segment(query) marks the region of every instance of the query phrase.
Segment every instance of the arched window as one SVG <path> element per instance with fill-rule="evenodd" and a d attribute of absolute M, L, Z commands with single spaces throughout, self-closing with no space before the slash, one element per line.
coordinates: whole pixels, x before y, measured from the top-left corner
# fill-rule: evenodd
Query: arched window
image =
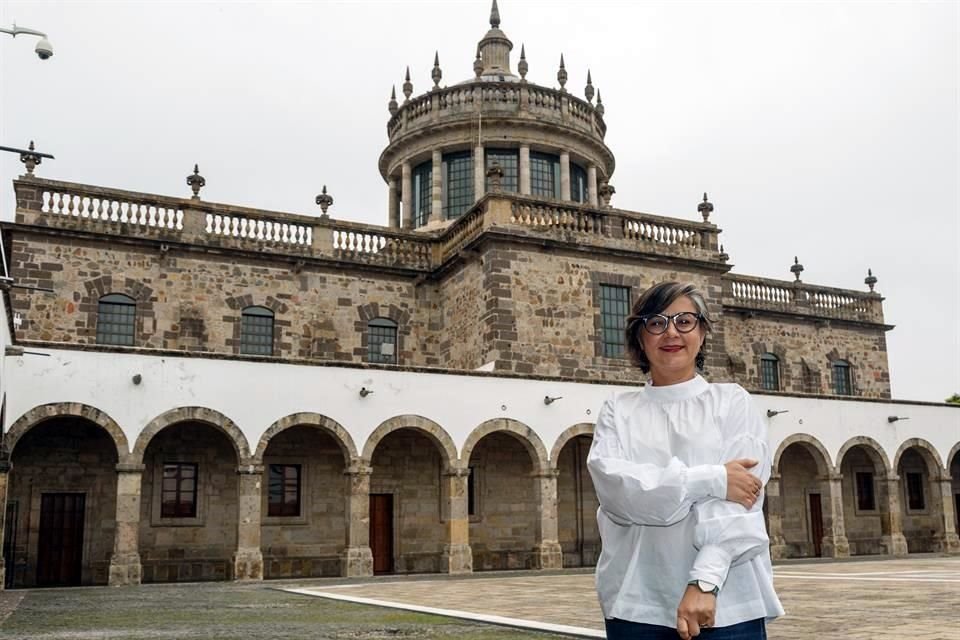
<path fill-rule="evenodd" d="M 560 173 L 560 165 L 558 156 L 536 152 L 530 152 L 530 161 L 531 195 L 550 198 L 559 199 Z"/>
<path fill-rule="evenodd" d="M 842 360 L 837 360 L 832 363 L 833 383 L 834 393 L 838 395 L 852 395 L 852 388 L 850 368 L 849 362 Z"/>
<path fill-rule="evenodd" d="M 397 324 L 388 318 L 375 318 L 368 323 L 368 362 L 374 363 L 397 364 Z"/>
<path fill-rule="evenodd" d="M 240 339 L 240 353 L 254 355 L 273 355 L 274 331 L 274 313 L 270 309 L 259 306 L 252 306 L 242 309 Z"/>
<path fill-rule="evenodd" d="M 760 359 L 760 378 L 761 388 L 765 390 L 780 391 L 780 376 L 779 367 L 780 363 L 778 357 L 771 353 L 763 353 Z"/>
<path fill-rule="evenodd" d="M 428 161 L 416 166 L 412 173 L 412 210 L 414 227 L 417 228 L 425 225 L 430 217 L 432 209 L 432 161 Z"/>
<path fill-rule="evenodd" d="M 570 163 L 571 194 L 571 200 L 575 202 L 584 203 L 588 202 L 587 172 L 583 167 L 574 163 Z"/>
<path fill-rule="evenodd" d="M 99 299 L 96 330 L 96 340 L 97 344 L 133 346 L 135 339 L 136 313 L 136 304 L 134 298 L 121 294 L 108 294 Z"/>

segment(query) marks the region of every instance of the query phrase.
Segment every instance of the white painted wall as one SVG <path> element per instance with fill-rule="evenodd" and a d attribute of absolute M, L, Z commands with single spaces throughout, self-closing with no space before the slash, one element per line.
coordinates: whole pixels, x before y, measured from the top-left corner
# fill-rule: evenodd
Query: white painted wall
<path fill-rule="evenodd" d="M 11 337 L 8 324 L 8 313 L 5 295 L 0 292 L 0 405 L 1 407 L 5 396 L 7 385 L 7 378 L 5 364 L 7 358 L 6 353 L 6 347 L 12 343 Z M 9 407 L 7 410 L 7 416 L 9 416 Z M 0 425 L 0 429 L 4 428 L 4 425 Z M 1 243 L 3 238 L 0 238 Z"/>
<path fill-rule="evenodd" d="M 5 430 L 22 415 L 38 405 L 57 402 L 77 402 L 90 405 L 108 414 L 123 428 L 131 447 L 142 429 L 157 416 L 178 407 L 197 406 L 219 411 L 240 426 L 253 452 L 263 432 L 281 417 L 300 412 L 317 412 L 340 423 L 352 436 L 359 452 L 375 427 L 395 415 L 414 414 L 433 420 L 448 432 L 459 449 L 473 429 L 490 418 L 512 418 L 532 428 L 539 435 L 548 453 L 563 430 L 582 422 L 593 423 L 601 403 L 611 392 L 628 387 L 502 378 L 486 375 L 457 375 L 132 354 L 119 354 L 30 348 L 50 353 L 50 357 L 26 356 L 5 358 L 2 373 L 9 394 Z M 945 466 L 950 449 L 960 442 L 960 408 L 893 402 L 818 399 L 755 394 L 759 408 L 790 411 L 769 419 L 771 445 L 774 451 L 784 439 L 799 432 L 817 437 L 834 459 L 845 441 L 855 436 L 869 436 L 880 444 L 892 464 L 900 444 L 911 438 L 923 438 L 936 448 Z M 886 418 L 892 414 L 911 418 L 891 424 Z M 551 405 L 544 405 L 544 395 L 563 397 Z M 361 386 L 375 391 L 364 399 L 359 394 Z M 137 372 L 143 377 L 140 386 L 131 381 Z"/>

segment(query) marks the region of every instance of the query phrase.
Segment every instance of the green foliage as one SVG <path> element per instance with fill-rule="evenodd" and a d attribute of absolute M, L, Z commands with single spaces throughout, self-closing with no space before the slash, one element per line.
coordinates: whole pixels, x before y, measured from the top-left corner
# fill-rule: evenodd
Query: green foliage
<path fill-rule="evenodd" d="M 960 393 L 954 393 L 954 394 L 946 399 L 945 402 L 951 404 L 956 404 L 960 405 Z"/>

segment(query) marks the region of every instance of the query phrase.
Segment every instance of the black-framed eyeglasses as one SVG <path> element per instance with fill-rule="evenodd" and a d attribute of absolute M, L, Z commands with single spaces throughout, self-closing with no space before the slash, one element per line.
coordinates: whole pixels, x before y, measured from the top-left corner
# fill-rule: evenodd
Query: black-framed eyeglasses
<path fill-rule="evenodd" d="M 702 318 L 702 314 L 690 312 L 681 312 L 671 316 L 667 316 L 662 314 L 652 314 L 641 317 L 642 324 L 648 333 L 655 335 L 663 334 L 668 327 L 671 320 L 679 333 L 688 333 L 693 331 L 698 326 L 699 322 Z"/>

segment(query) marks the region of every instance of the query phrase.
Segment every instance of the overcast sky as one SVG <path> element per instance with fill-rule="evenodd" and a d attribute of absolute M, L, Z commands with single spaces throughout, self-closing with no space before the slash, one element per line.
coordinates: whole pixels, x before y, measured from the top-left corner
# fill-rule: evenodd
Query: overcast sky
<path fill-rule="evenodd" d="M 803 262 L 805 282 L 861 290 L 869 266 L 885 301 L 891 374 L 894 398 L 940 401 L 960 389 L 960 178 L 958 111 L 960 16 L 957 2 L 765 2 L 501 1 L 502 28 L 514 44 L 513 70 L 524 42 L 533 82 L 554 87 L 561 52 L 570 76 L 567 88 L 581 97 L 588 67 L 606 105 L 607 143 L 617 157 L 615 207 L 697 220 L 700 195 L 708 190 L 735 273 L 789 279 L 794 254 Z M 88 2 L 24 2 L 0 1 L 0 26 L 16 24 L 48 32 L 56 53 L 43 63 L 33 53 L 36 38 L 0 36 L 0 145 L 24 146 L 33 138 L 39 150 L 57 155 L 37 170 L 44 177 L 172 195 L 189 196 L 185 178 L 196 161 L 207 181 L 203 199 L 314 215 L 314 197 L 325 183 L 336 200 L 330 214 L 338 218 L 386 225 L 386 188 L 376 164 L 385 144 L 389 88 L 401 85 L 409 63 L 416 95 L 429 88 L 434 51 L 439 50 L 444 85 L 470 79 L 476 45 L 488 28 L 489 0 L 312 3 Z M 10 180 L 23 169 L 13 154 L 0 154 L 0 219 L 11 219 L 14 203 Z"/>

